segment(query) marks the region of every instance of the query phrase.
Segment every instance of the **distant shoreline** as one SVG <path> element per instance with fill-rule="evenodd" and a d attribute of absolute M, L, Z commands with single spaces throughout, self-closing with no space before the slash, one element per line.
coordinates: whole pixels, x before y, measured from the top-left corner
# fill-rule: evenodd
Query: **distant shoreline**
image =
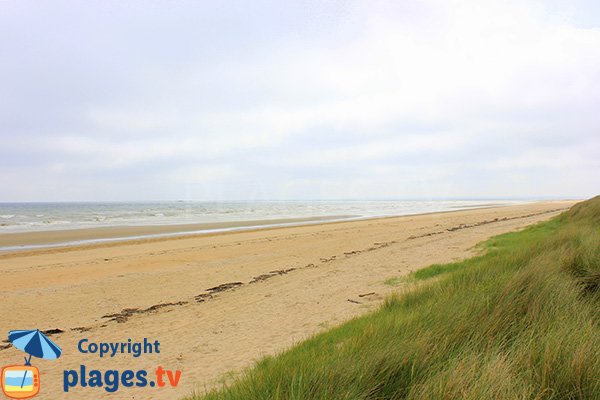
<path fill-rule="evenodd" d="M 492 203 L 468 204 L 450 206 L 446 209 L 428 211 L 400 210 L 398 214 L 390 215 L 333 214 L 329 215 L 268 218 L 191 223 L 181 223 L 145 224 L 125 223 L 121 225 L 95 226 L 88 226 L 52 229 L 0 232 L 0 254 L 8 252 L 88 245 L 116 243 L 138 240 L 156 240 L 187 236 L 213 234 L 229 232 L 297 226 L 370 219 L 390 218 L 415 215 L 432 214 L 515 205 L 514 203 L 508 203 L 490 202 Z"/>

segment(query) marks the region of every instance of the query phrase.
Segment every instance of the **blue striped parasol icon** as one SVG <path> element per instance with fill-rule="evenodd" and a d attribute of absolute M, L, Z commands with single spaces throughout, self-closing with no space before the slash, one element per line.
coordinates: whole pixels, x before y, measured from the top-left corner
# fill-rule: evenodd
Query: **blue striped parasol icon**
<path fill-rule="evenodd" d="M 50 360 L 59 358 L 62 352 L 62 350 L 45 335 L 37 329 L 35 330 L 13 330 L 9 332 L 8 339 L 16 348 L 29 354 L 29 358 L 25 357 L 25 365 L 27 366 L 31 365 L 30 361 L 32 356 Z M 23 387 L 27 373 L 26 371 L 20 387 Z"/>

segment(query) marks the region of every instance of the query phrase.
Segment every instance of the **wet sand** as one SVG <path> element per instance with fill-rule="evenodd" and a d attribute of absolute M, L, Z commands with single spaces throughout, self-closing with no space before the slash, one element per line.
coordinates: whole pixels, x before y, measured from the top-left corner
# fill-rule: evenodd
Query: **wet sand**
<path fill-rule="evenodd" d="M 73 229 L 53 230 L 29 232 L 0 233 L 0 252 L 5 247 L 14 247 L 16 251 L 20 247 L 59 247 L 63 245 L 71 245 L 98 242 L 121 241 L 151 237 L 157 238 L 175 236 L 184 236 L 196 233 L 210 233 L 210 231 L 243 230 L 247 228 L 287 225 L 301 225 L 326 221 L 348 219 L 356 216 L 342 215 L 303 218 L 289 218 L 241 221 L 234 221 L 207 223 L 163 225 L 117 226 Z"/>
<path fill-rule="evenodd" d="M 176 399 L 214 385 L 265 355 L 275 354 L 312 335 L 377 307 L 386 295 L 404 287 L 385 285 L 385 279 L 401 276 L 430 264 L 458 260 L 473 255 L 477 243 L 494 235 L 515 230 L 556 215 L 572 205 L 573 201 L 554 201 L 511 206 L 399 217 L 155 239 L 0 253 L 0 331 L 37 328 L 52 331 L 51 337 L 63 350 L 63 356 L 57 361 L 33 360 L 41 371 L 42 391 L 38 399 L 67 398 L 62 389 L 63 370 L 78 369 L 80 365 L 101 370 L 153 369 L 159 366 L 183 371 L 178 388 L 123 388 L 110 395 L 100 388 L 76 388 L 69 392 L 71 398 Z M 145 338 L 160 341 L 161 353 L 134 357 L 128 354 L 105 358 L 78 352 L 77 343 L 85 337 L 93 342 L 141 341 Z M 21 363 L 23 353 L 0 342 L 0 365 Z"/>

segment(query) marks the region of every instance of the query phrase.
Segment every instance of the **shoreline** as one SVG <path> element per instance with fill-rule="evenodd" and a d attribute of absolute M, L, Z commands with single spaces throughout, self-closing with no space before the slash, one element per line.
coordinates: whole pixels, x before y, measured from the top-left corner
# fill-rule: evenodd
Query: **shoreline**
<path fill-rule="evenodd" d="M 10 252 L 91 245 L 171 238 L 241 231 L 310 225 L 314 224 L 402 217 L 403 216 L 444 213 L 464 210 L 481 209 L 512 206 L 521 204 L 536 203 L 531 201 L 513 202 L 492 202 L 467 205 L 460 205 L 438 210 L 425 210 L 421 211 L 398 210 L 398 214 L 352 213 L 310 216 L 289 216 L 243 220 L 229 220 L 205 222 L 187 222 L 139 223 L 133 222 L 121 224 L 99 225 L 84 225 L 62 228 L 41 228 L 20 230 L 0 229 L 0 255 Z"/>
<path fill-rule="evenodd" d="M 65 229 L 0 232 L 0 255 L 11 254 L 9 253 L 50 249 L 86 247 L 90 246 L 140 242 L 211 235 L 233 232 L 246 232 L 250 231 L 347 222 L 366 220 L 375 220 L 425 215 L 433 215 L 480 209 L 502 208 L 537 202 L 525 202 L 517 204 L 510 204 L 494 203 L 466 206 L 454 209 L 393 215 L 373 216 L 349 215 L 334 215 L 307 217 L 298 217 L 251 220 L 213 222 L 205 223 L 128 225 L 122 225 Z M 544 203 L 561 202 L 566 200 L 544 201 Z"/>
<path fill-rule="evenodd" d="M 362 217 L 350 215 L 333 215 L 312 217 L 267 219 L 240 221 L 228 221 L 208 223 L 149 225 L 128 225 L 82 228 L 54 230 L 0 233 L 0 253 L 51 248 L 81 246 L 108 243 L 117 243 L 141 240 L 147 240 L 210 234 L 214 233 L 242 231 L 275 227 L 289 227 L 332 222 L 350 221 L 359 219 Z"/>

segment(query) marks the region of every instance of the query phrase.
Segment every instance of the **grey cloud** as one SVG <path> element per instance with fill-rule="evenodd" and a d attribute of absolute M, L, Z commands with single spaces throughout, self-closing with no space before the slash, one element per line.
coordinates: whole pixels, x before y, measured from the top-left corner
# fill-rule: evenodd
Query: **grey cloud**
<path fill-rule="evenodd" d="M 600 182 L 594 171 L 600 164 L 600 114 L 595 111 L 600 98 L 598 49 L 600 12 L 594 2 L 487 2 L 472 15 L 451 11 L 470 4 L 430 0 L 426 1 L 364 3 L 360 2 L 175 2 L 2 2 L 0 17 L 0 200 L 239 199 L 263 198 L 434 197 L 586 196 L 594 193 Z"/>

